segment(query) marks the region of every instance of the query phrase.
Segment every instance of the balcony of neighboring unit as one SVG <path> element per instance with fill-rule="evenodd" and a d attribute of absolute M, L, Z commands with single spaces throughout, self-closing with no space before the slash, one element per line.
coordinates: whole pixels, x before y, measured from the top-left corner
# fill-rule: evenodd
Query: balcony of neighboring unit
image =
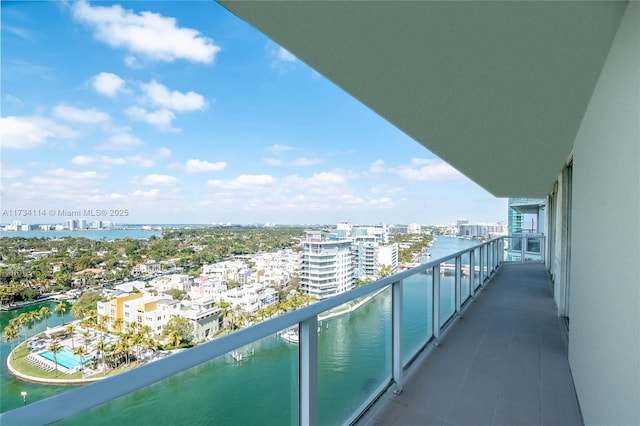
<path fill-rule="evenodd" d="M 360 287 L 108 379 L 2 414 L 2 425 L 25 424 L 119 424 L 136 417 L 146 424 L 301 424 L 305 425 L 364 424 L 434 424 L 443 425 L 582 424 L 561 327 L 550 290 L 550 281 L 542 263 L 505 263 L 504 238 L 499 238 Z M 279 335 L 294 328 L 298 331 L 295 342 L 285 341 Z M 453 275 L 440 274 L 446 263 L 454 267 Z"/>

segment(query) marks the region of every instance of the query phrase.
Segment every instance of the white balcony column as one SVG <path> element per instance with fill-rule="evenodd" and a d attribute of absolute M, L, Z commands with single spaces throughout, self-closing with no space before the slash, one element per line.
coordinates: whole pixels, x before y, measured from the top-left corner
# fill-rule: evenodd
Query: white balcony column
<path fill-rule="evenodd" d="M 470 295 L 472 299 L 475 298 L 476 281 L 475 278 L 475 249 L 469 252 L 469 262 L 470 284 Z"/>
<path fill-rule="evenodd" d="M 393 380 L 395 384 L 394 394 L 400 394 L 403 389 L 403 360 L 402 345 L 403 337 L 402 333 L 403 329 L 403 281 L 401 280 L 393 283 L 392 288 L 392 368 Z"/>
<path fill-rule="evenodd" d="M 440 264 L 433 267 L 432 276 L 433 278 L 432 283 L 432 324 L 433 334 L 435 341 L 436 346 L 439 345 L 440 327 Z"/>
<path fill-rule="evenodd" d="M 461 264 L 461 256 L 457 256 L 455 259 L 455 307 L 457 315 L 460 316 L 461 312 L 461 306 L 462 302 L 461 297 L 461 287 L 462 283 Z"/>
<path fill-rule="evenodd" d="M 481 246 L 480 248 L 479 246 L 479 267 L 480 283 L 484 288 L 485 282 L 485 258 L 486 256 L 484 252 L 485 252 L 485 246 Z"/>
<path fill-rule="evenodd" d="M 306 426 L 316 426 L 318 419 L 318 325 L 317 316 L 314 316 L 304 321 L 299 323 L 299 424 Z"/>

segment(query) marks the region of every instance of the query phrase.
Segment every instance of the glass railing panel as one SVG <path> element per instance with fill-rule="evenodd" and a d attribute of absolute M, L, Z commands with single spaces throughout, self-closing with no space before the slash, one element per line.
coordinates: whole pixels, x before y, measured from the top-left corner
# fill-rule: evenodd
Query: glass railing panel
<path fill-rule="evenodd" d="M 456 273 L 455 266 L 455 260 L 451 259 L 450 261 L 442 263 L 440 269 L 440 308 L 439 312 L 440 316 L 440 326 L 442 326 L 453 314 L 455 310 L 455 277 Z"/>
<path fill-rule="evenodd" d="M 272 424 L 293 425 L 298 423 L 298 345 L 284 340 L 281 336 L 274 335 L 259 340 L 238 350 L 168 378 L 59 423 L 65 425 L 122 425 L 135 423 L 155 425 L 182 424 L 265 424 L 265 418 Z"/>
<path fill-rule="evenodd" d="M 427 272 L 416 274 L 404 280 L 403 285 L 403 364 L 407 363 L 433 335 L 432 320 L 432 291 L 433 281 L 430 268 Z"/>
<path fill-rule="evenodd" d="M 461 256 L 461 284 L 460 286 L 461 304 L 464 304 L 470 296 L 471 280 L 472 275 L 470 269 L 470 253 L 466 253 Z"/>
<path fill-rule="evenodd" d="M 387 287 L 380 292 L 368 297 L 357 299 L 334 310 L 330 313 L 320 315 L 318 345 L 318 424 L 325 425 L 343 424 L 385 383 L 390 382 L 391 368 L 391 288 Z"/>

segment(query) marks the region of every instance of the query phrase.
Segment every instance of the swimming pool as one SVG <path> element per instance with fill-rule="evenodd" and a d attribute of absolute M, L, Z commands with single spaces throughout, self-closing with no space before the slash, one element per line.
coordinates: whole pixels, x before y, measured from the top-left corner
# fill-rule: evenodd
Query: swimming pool
<path fill-rule="evenodd" d="M 66 348 L 64 348 L 58 352 L 56 356 L 58 364 L 68 369 L 72 369 L 84 363 L 85 364 L 90 361 L 90 358 L 86 358 L 83 363 L 80 357 L 75 355 Z M 49 351 L 38 354 L 42 357 L 50 361 L 55 362 L 53 353 Z"/>

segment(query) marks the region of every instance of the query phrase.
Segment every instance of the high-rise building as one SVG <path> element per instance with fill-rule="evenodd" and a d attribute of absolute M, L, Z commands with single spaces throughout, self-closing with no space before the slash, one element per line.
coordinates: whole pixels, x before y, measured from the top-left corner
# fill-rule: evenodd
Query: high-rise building
<path fill-rule="evenodd" d="M 354 285 L 354 278 L 351 245 L 351 241 L 333 236 L 327 231 L 307 231 L 303 247 L 302 262 L 300 270 L 300 290 L 318 298 L 323 299 L 352 289 Z"/>

